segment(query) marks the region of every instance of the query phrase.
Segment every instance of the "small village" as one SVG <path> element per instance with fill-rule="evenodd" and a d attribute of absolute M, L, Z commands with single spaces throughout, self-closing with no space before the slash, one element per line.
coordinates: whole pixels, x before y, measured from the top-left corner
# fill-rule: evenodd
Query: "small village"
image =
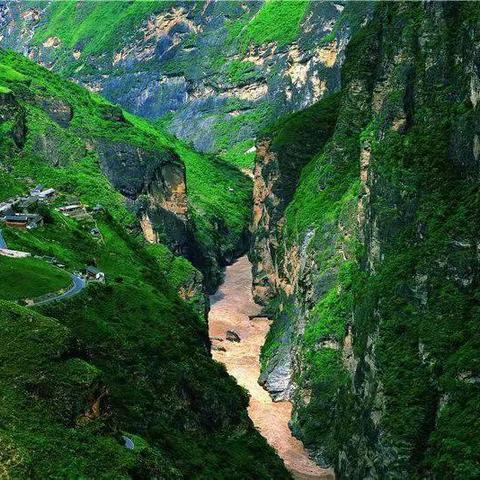
<path fill-rule="evenodd" d="M 15 258 L 24 258 L 31 257 L 43 260 L 63 270 L 66 266 L 55 257 L 32 255 L 32 253 L 8 248 L 2 232 L 2 227 L 31 231 L 45 225 L 44 212 L 48 211 L 46 207 L 52 207 L 53 201 L 57 199 L 57 191 L 52 188 L 46 188 L 42 185 L 38 185 L 29 191 L 28 195 L 14 197 L 0 203 L 0 256 Z M 81 271 L 71 273 L 72 285 L 69 290 L 55 294 L 50 294 L 42 298 L 30 303 L 30 305 L 38 305 L 68 298 L 78 293 L 86 286 L 88 282 L 105 283 L 105 274 L 94 265 L 86 265 Z M 87 220 L 92 218 L 92 214 L 98 213 L 104 210 L 102 206 L 98 205 L 88 210 L 86 206 L 76 199 L 54 208 L 63 215 L 78 220 Z M 97 239 L 101 238 L 101 233 L 97 226 L 90 229 L 90 235 Z"/>

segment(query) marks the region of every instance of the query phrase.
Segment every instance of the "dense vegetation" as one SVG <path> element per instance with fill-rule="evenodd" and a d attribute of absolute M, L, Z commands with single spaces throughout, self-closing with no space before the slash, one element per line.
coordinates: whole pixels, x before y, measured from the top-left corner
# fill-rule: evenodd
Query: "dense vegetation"
<path fill-rule="evenodd" d="M 236 38 L 244 48 L 252 44 L 256 45 L 265 44 L 271 42 L 276 42 L 281 46 L 293 42 L 298 36 L 300 32 L 300 24 L 303 19 L 309 4 L 309 0 L 301 0 L 293 2 L 286 0 L 266 0 L 253 18 L 239 19 L 237 23 L 233 23 L 230 27 L 230 36 Z"/>
<path fill-rule="evenodd" d="M 125 224 L 132 224 L 134 216 L 126 210 L 122 196 L 112 187 L 97 167 L 98 157 L 96 151 L 85 142 L 87 138 L 137 146 L 146 152 L 153 151 L 158 157 L 167 156 L 173 151 L 185 163 L 192 230 L 202 254 L 197 256 L 197 265 L 206 272 L 213 286 L 218 281 L 219 265 L 241 249 L 249 216 L 248 200 L 251 189 L 250 181 L 239 171 L 212 156 L 199 154 L 171 136 L 154 127 L 144 120 L 131 115 L 108 103 L 104 99 L 37 66 L 23 57 L 12 52 L 0 51 L 0 84 L 17 93 L 28 118 L 30 134 L 22 151 L 8 161 L 14 168 L 15 177 L 22 178 L 33 177 L 38 181 L 69 193 L 74 186 L 76 194 L 87 204 L 99 203 L 107 207 L 114 218 Z M 72 116 L 67 129 L 60 125 L 38 104 L 45 100 L 51 103 L 56 100 L 72 109 Z M 4 197 L 15 191 L 15 185 L 9 177 L 9 191 L 4 191 Z M 21 102 L 22 98 L 30 98 L 35 101 Z"/>
<path fill-rule="evenodd" d="M 420 4 L 378 4 L 371 21 L 353 37 L 347 48 L 339 115 L 331 141 L 318 151 L 304 151 L 313 156 L 302 172 L 298 187 L 285 212 L 285 227 L 276 242 L 275 261 L 287 283 L 294 275 L 291 257 L 297 247 L 301 253 L 298 262 L 305 265 L 292 296 L 277 288 L 270 306 L 277 318 L 263 352 L 264 367 L 277 360 L 288 343 L 296 354 L 294 429 L 323 463 L 334 464 L 341 478 L 436 478 L 473 479 L 479 476 L 480 438 L 478 434 L 479 377 L 478 364 L 479 338 L 476 326 L 479 313 L 478 258 L 475 253 L 479 227 L 478 164 L 474 137 L 479 118 L 474 82 L 475 75 L 470 68 L 472 48 L 478 48 L 479 10 L 475 4 L 446 4 L 429 7 Z M 296 123 L 286 118 L 286 126 L 268 134 L 273 146 Z M 308 119 L 304 124 L 305 131 L 312 127 Z M 292 135 L 292 144 L 303 147 Z"/>
<path fill-rule="evenodd" d="M 100 54 L 111 53 L 117 46 L 118 35 L 125 35 L 138 28 L 147 14 L 152 14 L 166 10 L 174 4 L 174 2 L 160 2 L 136 0 L 132 2 L 88 2 L 79 4 L 76 0 L 54 2 L 50 7 L 50 14 L 49 21 L 36 31 L 34 41 L 40 43 L 53 36 L 57 37 L 71 49 L 75 49 L 76 45 L 82 45 L 86 54 Z M 99 24 L 103 26 L 102 30 L 98 28 Z M 33 7 L 39 2 L 32 2 Z"/>
<path fill-rule="evenodd" d="M 272 372 L 290 375 L 293 407 L 292 428 L 321 465 L 334 465 L 339 479 L 480 479 L 479 245 L 480 10 L 474 2 L 347 3 L 270 0 L 250 3 L 194 2 L 129 2 L 50 2 L 33 28 L 18 9 L 16 28 L 35 56 L 66 75 L 94 85 L 111 76 L 110 94 L 135 107 L 138 84 L 147 92 L 163 72 L 153 109 L 140 112 L 158 121 L 150 123 L 13 53 L 0 50 L 0 202 L 40 182 L 59 190 L 56 200 L 41 208 L 47 224 L 34 231 L 3 229 L 9 247 L 55 258 L 65 264 L 65 273 L 39 259 L 0 259 L 0 327 L 5 337 L 1 347 L 0 464 L 11 478 L 50 478 L 283 479 L 289 476 L 246 417 L 247 397 L 209 356 L 202 280 L 211 290 L 220 280 L 221 266 L 247 247 L 251 184 L 240 169 L 251 169 L 255 157 L 254 136 L 261 131 L 261 145 L 270 157 L 260 180 L 273 188 L 266 194 L 254 245 L 266 247 L 251 254 L 273 323 L 262 353 L 262 380 Z M 186 166 L 190 258 L 206 277 L 185 258 L 175 256 L 165 244 L 147 245 L 139 232 L 135 207 L 103 175 L 98 144 L 131 145 L 134 150 Z M 70 282 L 67 273 L 91 264 L 106 272 L 107 284 L 91 286 L 73 300 L 29 310 L 12 302 L 63 288 Z M 54 207 L 78 199 L 91 206 L 101 202 L 105 209 L 81 221 L 64 217 Z M 311 101 L 313 79 L 325 81 L 325 98 L 306 109 L 272 120 Z M 343 60 L 340 86 L 334 69 L 311 60 L 321 53 Z M 172 129 L 220 156 L 200 154 L 165 131 Z M 124 448 L 122 435 L 134 440 L 134 450 Z M 169 96 L 159 96 L 177 86 L 186 89 Z M 185 97 L 195 106 L 190 111 L 182 102 Z M 165 98 L 173 102 L 171 109 L 161 105 Z"/>
<path fill-rule="evenodd" d="M 26 299 L 33 299 L 49 293 L 53 293 L 69 287 L 71 282 L 69 276 L 63 271 L 41 260 L 29 258 L 21 258 L 17 259 L 5 257 L 0 257 L 0 284 L 2 287 L 0 291 L 0 298 L 4 300 L 9 300 L 14 301 Z"/>

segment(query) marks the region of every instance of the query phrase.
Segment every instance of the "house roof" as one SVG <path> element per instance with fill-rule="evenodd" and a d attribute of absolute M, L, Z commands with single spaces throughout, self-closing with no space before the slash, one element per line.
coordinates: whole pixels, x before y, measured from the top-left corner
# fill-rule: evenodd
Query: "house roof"
<path fill-rule="evenodd" d="M 12 215 L 6 215 L 4 219 L 8 222 L 24 222 L 33 221 L 35 222 L 41 220 L 42 218 L 40 215 L 36 214 L 16 214 Z"/>
<path fill-rule="evenodd" d="M 83 207 L 84 206 L 80 204 L 76 204 L 74 205 L 70 205 L 62 207 L 59 208 L 60 211 L 65 211 L 78 209 L 82 209 Z"/>
<path fill-rule="evenodd" d="M 5 219 L 8 223 L 10 221 L 19 222 L 27 222 L 29 218 L 27 215 L 7 215 L 6 214 Z"/>
<path fill-rule="evenodd" d="M 91 266 L 87 266 L 86 269 L 87 272 L 90 273 L 94 274 L 103 273 L 100 270 L 95 267 Z"/>
<path fill-rule="evenodd" d="M 0 212 L 4 212 L 9 210 L 12 209 L 12 204 L 10 203 L 3 203 L 5 204 L 0 204 Z"/>

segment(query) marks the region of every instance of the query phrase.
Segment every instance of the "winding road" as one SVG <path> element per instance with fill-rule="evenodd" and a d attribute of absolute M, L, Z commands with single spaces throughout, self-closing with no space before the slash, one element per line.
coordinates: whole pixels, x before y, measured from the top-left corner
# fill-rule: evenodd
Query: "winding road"
<path fill-rule="evenodd" d="M 292 415 L 292 406 L 290 402 L 273 402 L 269 394 L 258 383 L 260 372 L 260 351 L 270 327 L 270 321 L 265 318 L 250 319 L 249 315 L 260 315 L 261 307 L 254 303 L 251 291 L 252 280 L 251 264 L 245 255 L 227 269 L 224 283 L 215 294 L 210 297 L 211 305 L 209 316 L 209 333 L 212 343 L 212 355 L 214 359 L 224 364 L 229 372 L 250 394 L 248 413 L 258 431 L 262 434 L 282 459 L 295 480 L 331 480 L 335 478 L 332 470 L 321 468 L 312 461 L 302 443 L 293 436 L 288 425 Z M 226 333 L 229 329 L 235 332 L 242 338 L 240 342 L 231 342 L 226 340 Z"/>
<path fill-rule="evenodd" d="M 85 288 L 87 283 L 85 279 L 80 276 L 75 274 L 71 274 L 72 281 L 73 285 L 70 289 L 64 292 L 54 296 L 38 301 L 33 300 L 33 303 L 28 306 L 36 306 L 43 305 L 59 301 L 65 300 L 74 296 L 81 292 Z"/>
<path fill-rule="evenodd" d="M 32 307 L 34 306 L 45 305 L 51 303 L 68 299 L 76 295 L 82 291 L 86 287 L 87 283 L 85 279 L 79 275 L 74 273 L 70 274 L 72 281 L 72 287 L 68 290 L 64 292 L 57 295 L 53 295 L 47 298 L 44 298 L 38 301 L 34 299 L 32 301 L 28 306 Z M 0 228 L 0 249 L 6 249 L 7 245 L 2 233 L 2 231 Z"/>

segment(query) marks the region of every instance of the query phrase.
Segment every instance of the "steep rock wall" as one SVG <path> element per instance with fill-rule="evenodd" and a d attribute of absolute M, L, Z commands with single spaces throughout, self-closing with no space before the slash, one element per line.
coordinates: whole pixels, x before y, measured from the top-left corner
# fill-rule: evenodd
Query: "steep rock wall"
<path fill-rule="evenodd" d="M 97 144 L 100 166 L 102 170 L 113 185 L 131 202 L 131 206 L 136 212 L 146 239 L 151 243 L 165 242 L 174 253 L 183 254 L 187 253 L 189 236 L 188 231 L 187 201 L 185 168 L 179 157 L 169 150 L 149 152 L 141 148 L 124 143 L 99 140 Z"/>
<path fill-rule="evenodd" d="M 356 29 L 368 14 L 369 4 L 346 5 L 342 2 L 277 2 L 274 8 L 266 2 L 205 2 L 156 2 L 133 5 L 93 5 L 88 2 L 71 2 L 61 5 L 51 1 L 33 5 L 8 1 L 0 12 L 0 45 L 12 48 L 102 94 L 132 112 L 153 119 L 161 119 L 175 135 L 191 143 L 199 151 L 221 153 L 229 160 L 242 166 L 251 162 L 253 139 L 259 130 L 282 114 L 308 106 L 340 86 L 340 68 L 351 31 Z"/>
<path fill-rule="evenodd" d="M 262 354 L 262 380 L 276 398 L 290 397 L 295 404 L 292 426 L 322 465 L 334 465 L 339 477 L 353 479 L 440 478 L 477 478 L 478 436 L 476 406 L 480 398 L 477 366 L 479 339 L 475 325 L 479 307 L 477 294 L 479 283 L 478 111 L 479 9 L 475 4 L 408 4 L 379 4 L 371 20 L 350 40 L 342 73 L 341 102 L 333 136 L 304 166 L 294 194 L 278 194 L 289 168 L 271 148 L 277 137 L 272 132 L 260 144 L 256 170 L 255 254 L 255 290 L 275 320 Z"/>

